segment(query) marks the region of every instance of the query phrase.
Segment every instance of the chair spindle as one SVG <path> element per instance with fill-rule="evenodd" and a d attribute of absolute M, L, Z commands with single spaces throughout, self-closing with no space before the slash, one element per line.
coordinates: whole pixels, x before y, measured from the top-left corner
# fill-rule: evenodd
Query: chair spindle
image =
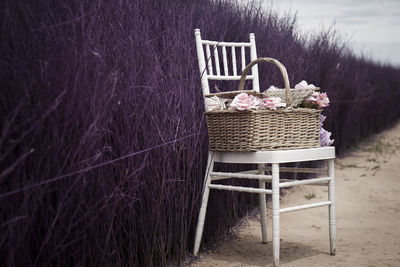
<path fill-rule="evenodd" d="M 207 59 L 208 69 L 209 75 L 213 75 L 213 71 L 212 60 L 211 56 L 210 47 L 208 43 L 206 46 L 206 51 Z"/>
<path fill-rule="evenodd" d="M 233 71 L 233 75 L 236 76 L 237 76 L 237 70 L 236 61 L 235 46 L 233 46 L 231 47 L 232 55 L 232 59 Z"/>
<path fill-rule="evenodd" d="M 228 71 L 228 67 L 227 58 L 226 46 L 222 46 L 223 62 L 224 71 L 224 75 L 227 76 L 229 75 Z"/>
<path fill-rule="evenodd" d="M 216 71 L 217 76 L 220 76 L 220 67 L 219 62 L 218 47 L 217 45 L 214 45 L 214 56 Z"/>
<path fill-rule="evenodd" d="M 242 67 L 242 71 L 244 70 L 246 66 L 245 55 L 245 49 L 243 45 L 241 48 L 241 59 L 242 65 L 241 63 Z"/>

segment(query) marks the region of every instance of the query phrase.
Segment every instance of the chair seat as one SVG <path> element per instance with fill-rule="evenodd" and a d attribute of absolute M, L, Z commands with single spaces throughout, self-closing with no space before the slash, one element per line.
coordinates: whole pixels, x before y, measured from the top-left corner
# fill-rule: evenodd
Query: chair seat
<path fill-rule="evenodd" d="M 213 151 L 213 160 L 217 162 L 234 163 L 284 163 L 297 162 L 319 160 L 335 159 L 335 148 L 330 146 L 328 147 L 323 147 L 307 149 L 286 150 L 274 151 L 267 151 L 245 152 L 223 152 Z"/>

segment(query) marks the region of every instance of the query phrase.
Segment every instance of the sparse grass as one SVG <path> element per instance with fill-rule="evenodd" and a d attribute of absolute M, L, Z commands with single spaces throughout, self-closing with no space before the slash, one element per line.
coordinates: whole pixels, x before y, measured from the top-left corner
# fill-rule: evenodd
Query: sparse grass
<path fill-rule="evenodd" d="M 375 165 L 377 166 L 372 167 L 371 170 L 380 170 L 380 165 Z"/>
<path fill-rule="evenodd" d="M 311 193 L 307 193 L 304 197 L 308 200 L 312 199 L 316 197 L 316 194 L 313 192 L 309 192 Z"/>
<path fill-rule="evenodd" d="M 347 164 L 349 165 L 344 165 L 345 168 L 361 168 L 356 164 Z"/>
<path fill-rule="evenodd" d="M 322 227 L 314 224 L 313 223 L 312 228 L 313 228 L 317 230 L 320 230 L 321 228 Z"/>
<path fill-rule="evenodd" d="M 380 154 L 384 153 L 388 153 L 391 154 L 395 152 L 395 147 L 389 142 L 385 142 L 381 140 L 376 140 L 376 141 L 371 143 L 364 148 L 363 150 L 368 152 Z"/>
<path fill-rule="evenodd" d="M 362 167 L 356 164 L 352 163 L 347 164 L 337 163 L 338 167 L 343 168 L 362 168 Z"/>

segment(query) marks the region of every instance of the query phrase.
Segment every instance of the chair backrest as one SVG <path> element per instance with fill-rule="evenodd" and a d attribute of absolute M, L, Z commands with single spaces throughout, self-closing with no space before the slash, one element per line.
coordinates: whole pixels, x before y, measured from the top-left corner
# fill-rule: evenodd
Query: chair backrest
<path fill-rule="evenodd" d="M 241 73 L 249 62 L 246 63 L 246 50 L 250 50 L 250 61 L 257 59 L 255 39 L 254 33 L 250 33 L 249 37 L 250 41 L 248 42 L 224 42 L 205 40 L 201 40 L 201 34 L 199 29 L 195 29 L 195 34 L 197 53 L 203 93 L 205 95 L 210 93 L 209 84 L 209 80 L 240 80 L 241 76 Z M 257 64 L 252 67 L 251 75 L 247 75 L 246 79 L 251 79 L 252 81 L 253 90 L 260 92 Z M 241 71 L 238 72 L 236 56 L 237 50 L 240 50 L 241 67 Z M 223 69 L 224 71 L 222 75 L 219 59 L 219 49 L 222 53 Z M 230 48 L 231 58 L 231 64 L 228 64 L 227 48 Z M 232 70 L 230 72 L 227 66 L 232 66 Z"/>

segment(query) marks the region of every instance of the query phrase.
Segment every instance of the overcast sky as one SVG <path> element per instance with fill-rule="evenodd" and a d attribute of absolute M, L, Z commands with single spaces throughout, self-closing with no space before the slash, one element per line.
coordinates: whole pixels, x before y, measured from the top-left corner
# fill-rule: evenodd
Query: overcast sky
<path fill-rule="evenodd" d="M 355 52 L 363 51 L 366 54 L 379 61 L 392 63 L 394 65 L 400 66 L 400 0 L 293 0 L 268 0 L 264 1 L 267 8 L 271 7 L 283 15 L 288 12 L 295 13 L 297 10 L 297 23 L 299 31 L 318 31 L 333 25 L 344 36 L 346 40 L 350 40 Z"/>

